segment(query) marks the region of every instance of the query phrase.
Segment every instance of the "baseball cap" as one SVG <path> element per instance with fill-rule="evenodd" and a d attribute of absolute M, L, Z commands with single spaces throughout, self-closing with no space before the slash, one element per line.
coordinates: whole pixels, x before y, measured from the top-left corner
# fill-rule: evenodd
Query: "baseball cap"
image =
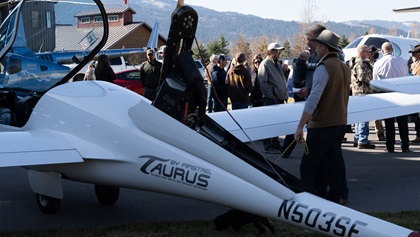
<path fill-rule="evenodd" d="M 283 47 L 278 43 L 270 43 L 268 47 L 268 50 L 276 49 L 277 50 L 282 50 L 285 48 Z"/>
<path fill-rule="evenodd" d="M 152 54 L 154 54 L 154 50 L 152 49 L 148 49 L 146 52 L 147 55 Z"/>

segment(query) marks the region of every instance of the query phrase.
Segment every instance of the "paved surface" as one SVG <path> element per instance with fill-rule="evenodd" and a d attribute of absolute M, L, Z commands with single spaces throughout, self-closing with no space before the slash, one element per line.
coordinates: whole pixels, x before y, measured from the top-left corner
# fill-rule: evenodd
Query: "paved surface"
<path fill-rule="evenodd" d="M 111 226 L 125 223 L 136 222 L 171 220 L 183 220 L 212 219 L 227 209 L 217 205 L 166 195 L 135 190 L 121 189 L 120 198 L 116 205 L 108 207 L 101 206 L 96 200 L 93 185 L 64 181 L 64 198 L 59 212 L 54 215 L 46 215 L 41 213 L 36 206 L 34 193 L 30 189 L 27 177 L 27 172 L 21 168 L 1 168 L 0 173 L 0 232 L 20 230 L 32 230 L 61 228 Z M 353 134 L 346 134 L 348 142 L 343 145 L 350 195 L 348 207 L 361 211 L 387 211 L 420 210 L 420 143 L 412 144 L 410 148 L 413 152 L 403 153 L 396 147 L 396 153 L 386 153 L 381 150 L 385 147 L 384 142 L 377 141 L 372 129 L 370 137 L 372 143 L 378 145 L 376 150 L 360 150 L 352 146 Z M 297 176 L 302 152 L 302 146 L 298 145 L 292 154 L 291 158 L 278 160 L 277 164 Z M 413 126 L 410 122 L 410 140 L 415 138 Z M 268 157 L 273 160 L 278 159 L 275 154 Z M 260 146 L 262 142 L 255 142 Z"/>

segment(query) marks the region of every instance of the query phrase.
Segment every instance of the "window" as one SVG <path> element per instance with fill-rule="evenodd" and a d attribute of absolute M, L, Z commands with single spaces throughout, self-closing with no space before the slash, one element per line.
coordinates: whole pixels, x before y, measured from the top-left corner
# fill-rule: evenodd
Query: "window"
<path fill-rule="evenodd" d="M 356 48 L 363 38 L 364 37 L 360 37 L 358 38 L 353 41 L 348 45 L 344 48 L 346 49 L 353 48 Z"/>
<path fill-rule="evenodd" d="M 84 24 L 89 24 L 90 22 L 90 18 L 88 17 L 85 17 L 81 18 L 81 23 Z"/>
<path fill-rule="evenodd" d="M 40 12 L 37 10 L 32 10 L 32 18 L 31 16 L 32 22 L 32 28 L 35 29 L 39 29 L 40 27 Z"/>
<path fill-rule="evenodd" d="M 110 22 L 117 22 L 119 19 L 118 15 L 111 15 L 108 17 L 109 21 Z"/>
<path fill-rule="evenodd" d="M 51 11 L 46 11 L 46 26 L 47 28 L 51 28 L 51 24 L 52 26 L 51 21 Z"/>
<path fill-rule="evenodd" d="M 120 57 L 116 57 L 114 58 L 110 58 L 109 60 L 111 65 L 121 65 L 123 64 L 122 61 Z"/>
<path fill-rule="evenodd" d="M 102 23 L 103 21 L 102 17 L 100 16 L 94 16 L 94 22 L 97 23 Z"/>

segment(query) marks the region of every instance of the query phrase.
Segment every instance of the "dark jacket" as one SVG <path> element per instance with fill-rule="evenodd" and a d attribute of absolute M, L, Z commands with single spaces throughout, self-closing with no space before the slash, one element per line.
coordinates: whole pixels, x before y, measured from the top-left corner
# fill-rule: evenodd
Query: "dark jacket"
<path fill-rule="evenodd" d="M 212 79 L 211 77 L 213 87 L 216 91 L 217 95 L 220 100 L 223 100 L 228 98 L 228 93 L 227 88 L 225 84 L 226 79 L 226 75 L 227 75 L 225 70 L 216 65 L 213 68 L 212 75 Z M 211 91 L 211 95 L 214 99 L 216 96 L 213 90 Z"/>
<path fill-rule="evenodd" d="M 308 61 L 305 61 L 298 58 L 296 62 L 293 66 L 293 75 L 294 87 L 299 88 L 305 87 L 309 89 L 309 92 L 312 87 L 313 78 L 313 74 L 316 68 L 318 61 L 319 61 L 316 53 L 313 53 Z"/>
<path fill-rule="evenodd" d="M 232 103 L 249 103 L 249 94 L 252 90 L 252 83 L 250 74 L 248 70 L 242 64 L 235 66 L 235 68 L 231 69 L 228 73 L 226 80 L 226 85 L 228 89 L 228 94 Z"/>
<path fill-rule="evenodd" d="M 155 60 L 151 63 L 148 61 L 143 62 L 140 66 L 140 77 L 142 85 L 146 88 L 153 89 L 157 88 L 157 87 L 159 83 L 161 70 L 162 65 L 159 61 Z"/>
<path fill-rule="evenodd" d="M 110 66 L 104 66 L 104 68 L 100 71 L 95 70 L 95 74 L 96 80 L 108 81 L 109 82 L 113 83 L 113 82 L 116 78 L 116 76 L 113 70 Z"/>

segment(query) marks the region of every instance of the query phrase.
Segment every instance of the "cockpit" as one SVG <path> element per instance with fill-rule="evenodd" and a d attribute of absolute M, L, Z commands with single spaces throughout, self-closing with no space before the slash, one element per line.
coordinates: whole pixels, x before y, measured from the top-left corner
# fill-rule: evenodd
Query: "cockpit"
<path fill-rule="evenodd" d="M 2 14 L 0 30 L 0 124 L 4 124 L 21 127 L 25 124 L 38 100 L 49 90 L 54 87 L 68 82 L 105 44 L 108 32 L 108 27 L 105 10 L 101 4 L 97 4 L 100 0 L 60 1 L 39 0 L 35 1 L 22 0 L 10 2 L 0 3 L 0 10 L 8 9 L 8 15 Z M 76 56 L 84 54 L 82 59 L 78 59 L 75 67 L 69 67 L 64 63 L 72 62 Z M 4 118 L 3 114 L 10 114 L 10 119 Z M 94 22 L 98 18 L 105 19 L 100 22 Z M 44 59 L 48 53 L 49 60 Z M 84 16 L 78 18 L 78 14 Z"/>

